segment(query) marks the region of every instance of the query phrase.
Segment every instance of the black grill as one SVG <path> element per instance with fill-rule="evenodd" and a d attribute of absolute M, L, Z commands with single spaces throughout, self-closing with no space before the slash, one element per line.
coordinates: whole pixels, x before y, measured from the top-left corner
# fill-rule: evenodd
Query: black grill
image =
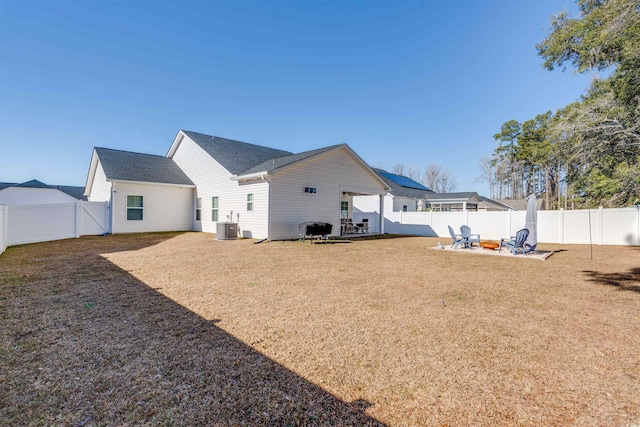
<path fill-rule="evenodd" d="M 312 239 L 316 237 L 321 238 L 326 241 L 329 235 L 331 234 L 333 225 L 331 223 L 313 222 L 307 222 L 299 225 L 299 233 L 304 241 L 305 237 L 308 236 Z"/>

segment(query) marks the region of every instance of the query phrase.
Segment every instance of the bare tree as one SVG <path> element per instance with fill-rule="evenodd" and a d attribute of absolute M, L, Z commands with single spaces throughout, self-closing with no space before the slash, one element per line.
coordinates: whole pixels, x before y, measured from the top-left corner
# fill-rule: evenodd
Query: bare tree
<path fill-rule="evenodd" d="M 422 168 L 420 167 L 410 166 L 406 171 L 406 176 L 417 182 L 421 182 L 422 176 Z"/>
<path fill-rule="evenodd" d="M 404 164 L 395 164 L 392 169 L 392 173 L 399 175 L 405 175 L 405 169 L 406 169 Z"/>
<path fill-rule="evenodd" d="M 433 191 L 441 193 L 451 192 L 457 188 L 456 178 L 450 172 L 439 165 L 429 164 L 424 171 L 421 182 Z"/>
<path fill-rule="evenodd" d="M 495 170 L 495 165 L 493 161 L 490 157 L 484 157 L 480 159 L 480 163 L 481 175 L 476 178 L 474 182 L 488 183 L 490 192 L 490 198 L 494 198 L 496 195 L 496 182 L 497 180 Z"/>

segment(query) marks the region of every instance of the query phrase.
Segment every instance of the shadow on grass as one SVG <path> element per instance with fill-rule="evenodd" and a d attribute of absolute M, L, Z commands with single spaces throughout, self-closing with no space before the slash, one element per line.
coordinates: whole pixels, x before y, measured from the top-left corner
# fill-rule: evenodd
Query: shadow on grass
<path fill-rule="evenodd" d="M 582 271 L 590 277 L 589 281 L 616 287 L 621 290 L 640 292 L 640 268 L 631 268 L 627 273 L 602 273 L 595 271 Z"/>
<path fill-rule="evenodd" d="M 355 425 L 384 426 L 364 413 L 371 404 L 362 400 L 345 402 L 293 372 L 216 326 L 219 319 L 207 320 L 169 299 L 100 255 L 109 252 L 141 249 L 164 241 L 178 234 L 168 233 L 83 239 L 18 248 L 5 254 L 0 272 L 0 321 L 3 325 L 0 340 L 7 344 L 0 353 L 0 416 L 10 425 L 45 424 L 88 425 Z M 4 281 L 2 273 L 13 274 L 30 259 L 29 270 L 19 284 Z"/>

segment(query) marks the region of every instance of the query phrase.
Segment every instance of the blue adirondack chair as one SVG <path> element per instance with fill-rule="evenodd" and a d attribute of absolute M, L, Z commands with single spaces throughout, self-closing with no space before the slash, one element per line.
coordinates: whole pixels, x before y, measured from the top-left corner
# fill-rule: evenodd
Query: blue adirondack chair
<path fill-rule="evenodd" d="M 459 245 L 464 243 L 464 240 L 460 234 L 456 234 L 451 226 L 448 226 L 449 231 L 452 239 L 452 244 L 451 248 L 456 249 Z"/>
<path fill-rule="evenodd" d="M 466 225 L 462 225 L 460 228 L 462 238 L 464 242 L 465 247 L 471 247 L 475 241 L 479 246 L 480 242 L 480 235 L 478 234 L 471 234 L 471 229 L 470 227 Z"/>
<path fill-rule="evenodd" d="M 517 255 L 519 251 L 526 255 L 526 253 L 530 251 L 530 248 L 525 248 L 525 242 L 527 238 L 529 233 L 528 229 L 525 228 L 518 231 L 515 236 L 508 239 L 505 238 L 501 239 L 499 251 L 500 252 L 503 246 L 510 248 L 513 255 Z"/>

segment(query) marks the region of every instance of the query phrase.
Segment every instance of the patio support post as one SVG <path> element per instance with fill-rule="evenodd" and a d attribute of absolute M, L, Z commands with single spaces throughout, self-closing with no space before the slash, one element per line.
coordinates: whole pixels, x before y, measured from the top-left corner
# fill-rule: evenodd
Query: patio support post
<path fill-rule="evenodd" d="M 379 213 L 380 211 L 379 217 L 380 221 L 380 225 L 379 229 L 381 234 L 384 234 L 384 195 L 379 195 Z"/>

